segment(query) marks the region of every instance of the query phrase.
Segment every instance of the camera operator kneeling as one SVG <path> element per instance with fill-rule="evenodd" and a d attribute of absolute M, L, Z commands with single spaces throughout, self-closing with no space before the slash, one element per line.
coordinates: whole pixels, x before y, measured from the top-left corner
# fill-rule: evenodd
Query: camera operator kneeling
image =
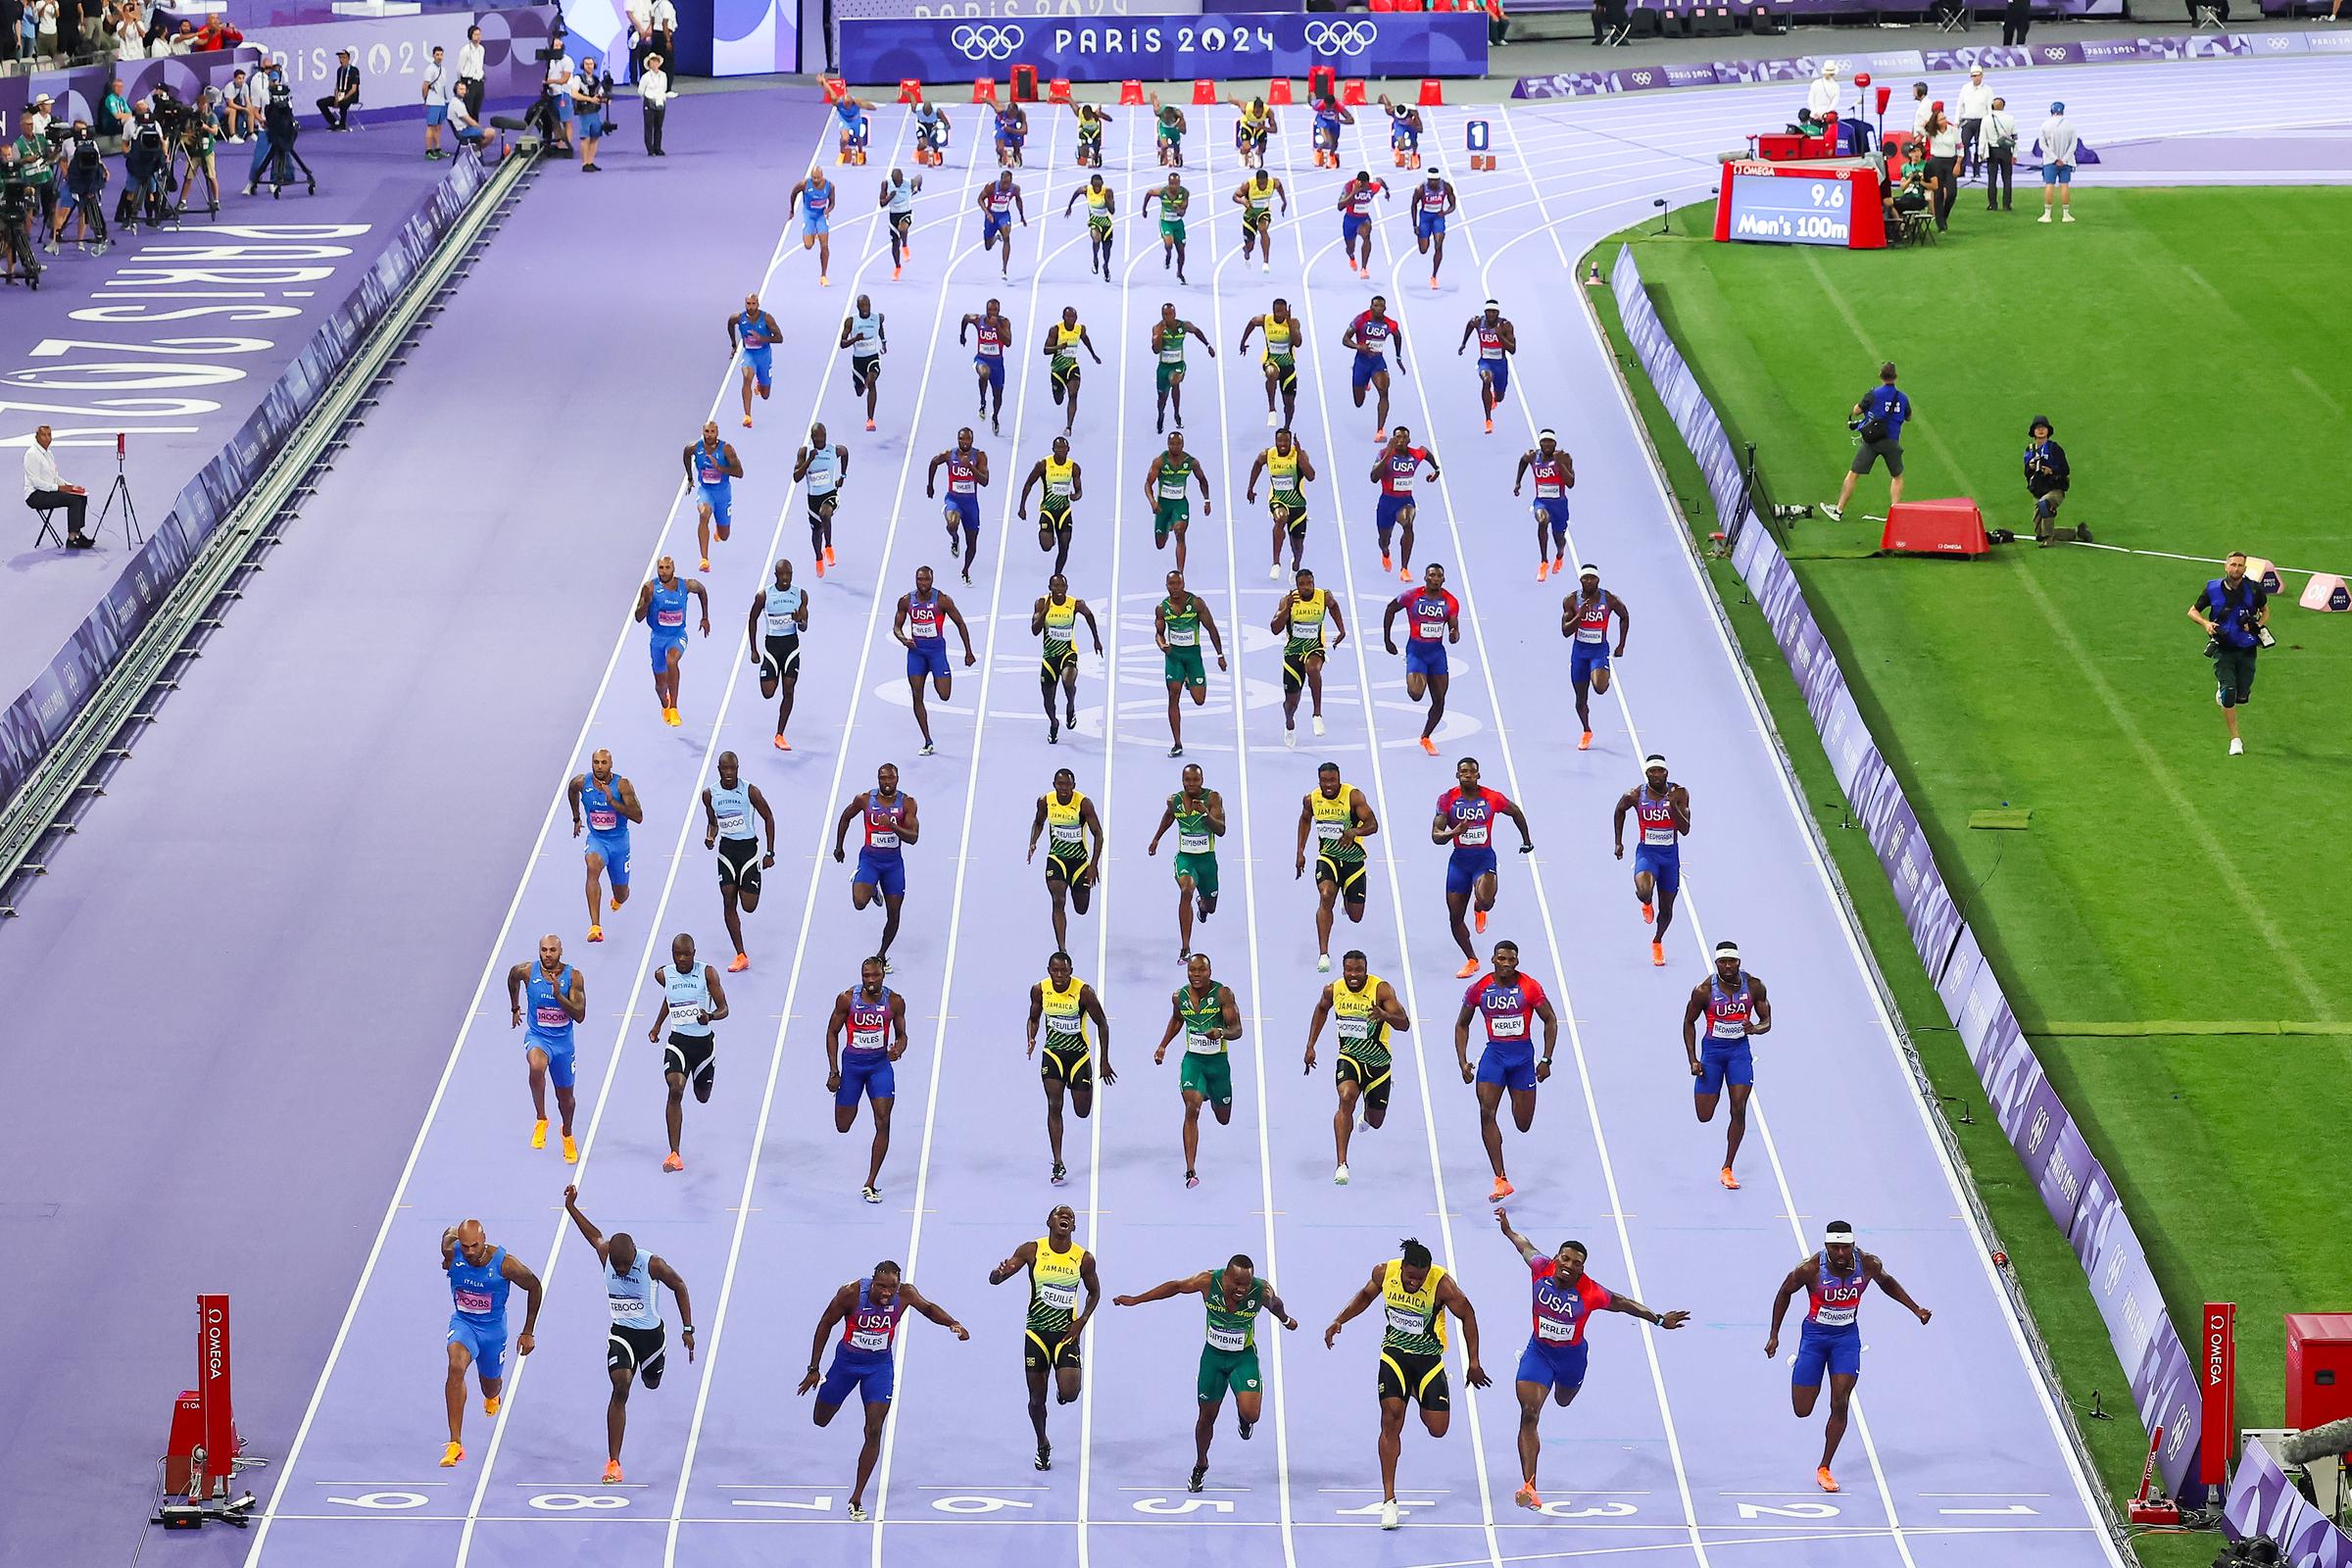
<path fill-rule="evenodd" d="M 2052 439 L 2053 427 L 2048 417 L 2036 416 L 2029 426 L 2029 443 L 2024 452 L 2023 468 L 2026 485 L 2034 502 L 2033 531 L 2038 545 L 2045 548 L 2055 539 L 2055 517 L 2069 491 L 2071 470 L 2064 449 Z M 2081 542 L 2091 542 L 2088 528 L 2077 524 L 2073 536 Z"/>

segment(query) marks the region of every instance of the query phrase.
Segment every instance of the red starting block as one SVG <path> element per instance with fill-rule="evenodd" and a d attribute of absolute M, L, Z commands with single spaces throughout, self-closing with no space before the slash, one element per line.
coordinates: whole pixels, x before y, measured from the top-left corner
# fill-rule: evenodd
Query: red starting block
<path fill-rule="evenodd" d="M 829 105 L 837 104 L 849 96 L 849 90 L 845 81 L 837 76 L 828 75 L 819 78 L 825 102 Z"/>
<path fill-rule="evenodd" d="M 1269 83 L 1266 99 L 1268 106 L 1290 106 L 1295 103 L 1290 77 L 1272 78 Z"/>
<path fill-rule="evenodd" d="M 1340 101 L 1344 107 L 1360 107 L 1367 105 L 1366 86 L 1361 79 L 1350 79 L 1340 83 Z"/>
<path fill-rule="evenodd" d="M 1146 103 L 1146 95 L 1142 81 L 1137 79 L 1122 80 L 1119 93 L 1118 102 L 1121 106 L 1139 106 Z"/>
<path fill-rule="evenodd" d="M 1218 100 L 1215 80 L 1208 78 L 1197 78 L 1194 83 L 1192 101 L 1195 106 L 1214 105 Z"/>
<path fill-rule="evenodd" d="M 1068 78 L 1051 78 L 1048 88 L 1049 102 L 1058 105 L 1066 105 L 1071 102 L 1070 91 L 1070 82 Z"/>
<path fill-rule="evenodd" d="M 1421 107 L 1442 106 L 1445 101 L 1443 95 L 1442 80 L 1433 77 L 1421 79 L 1417 103 Z"/>
<path fill-rule="evenodd" d="M 228 1300 L 226 1295 L 198 1296 L 198 1387 L 180 1393 L 174 1402 L 164 1471 L 166 1492 L 196 1502 L 229 1496 L 235 1462 L 242 1448 L 233 1414 Z"/>
<path fill-rule="evenodd" d="M 1891 505 L 1883 533 L 1881 551 L 1886 553 L 1956 555 L 1979 558 L 1988 553 L 1989 545 L 1978 505 L 1966 497 Z"/>
<path fill-rule="evenodd" d="M 1328 65 L 1317 65 L 1310 68 L 1307 78 L 1308 97 L 1312 101 L 1318 101 L 1327 96 L 1336 95 L 1337 89 L 1336 68 Z"/>
<path fill-rule="evenodd" d="M 902 78 L 899 85 L 898 102 L 902 104 L 912 105 L 920 104 L 924 101 L 922 84 L 919 78 Z"/>
<path fill-rule="evenodd" d="M 996 82 L 993 77 L 984 77 L 973 80 L 971 103 L 996 105 L 1000 102 Z"/>

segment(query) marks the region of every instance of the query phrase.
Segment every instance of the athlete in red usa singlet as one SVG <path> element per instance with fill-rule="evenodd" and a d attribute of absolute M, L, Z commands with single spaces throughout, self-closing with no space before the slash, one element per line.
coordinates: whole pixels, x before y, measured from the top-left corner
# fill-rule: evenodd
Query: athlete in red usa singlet
<path fill-rule="evenodd" d="M 1444 565 L 1433 564 L 1426 567 L 1422 587 L 1405 592 L 1390 602 L 1383 620 L 1383 644 L 1392 657 L 1397 653 L 1392 630 L 1400 612 L 1407 619 L 1408 639 L 1404 655 L 1405 688 L 1409 699 L 1418 704 L 1427 692 L 1431 706 L 1418 743 L 1426 755 L 1437 756 L 1433 735 L 1444 718 L 1450 678 L 1446 645 L 1460 641 L 1459 601 L 1446 589 Z"/>
<path fill-rule="evenodd" d="M 1858 1250 L 1853 1229 L 1846 1220 L 1833 1220 L 1825 1230 L 1823 1249 L 1805 1258 L 1783 1279 L 1775 1298 L 1765 1353 L 1768 1359 L 1776 1357 L 1786 1309 L 1800 1291 L 1808 1297 L 1808 1306 L 1792 1367 L 1792 1409 L 1800 1419 L 1809 1417 L 1816 1402 L 1825 1369 L 1831 1382 L 1831 1410 L 1825 1425 L 1825 1443 L 1815 1481 L 1825 1493 L 1839 1491 L 1830 1466 L 1847 1426 L 1849 1400 L 1858 1377 L 1862 1344 L 1857 1322 L 1863 1293 L 1874 1281 L 1889 1298 L 1908 1309 L 1924 1327 L 1933 1313 L 1915 1301 L 1875 1255 Z"/>
<path fill-rule="evenodd" d="M 952 557 L 962 557 L 962 580 L 968 586 L 976 554 L 980 522 L 978 491 L 991 483 L 987 454 L 975 448 L 973 432 L 969 426 L 958 428 L 956 446 L 933 457 L 926 474 L 926 498 L 937 499 L 937 479 L 942 466 L 947 470 L 948 494 L 943 509 Z"/>
<path fill-rule="evenodd" d="M 1691 805 L 1689 790 L 1671 780 L 1665 757 L 1654 754 L 1645 760 L 1642 783 L 1618 798 L 1613 818 L 1616 858 L 1624 858 L 1624 828 L 1629 812 L 1636 816 L 1640 835 L 1634 862 L 1634 887 L 1644 923 L 1651 921 L 1655 898 L 1656 922 L 1650 933 L 1651 961 L 1655 967 L 1666 964 L 1662 939 L 1671 921 L 1682 879 L 1679 853 L 1680 838 L 1691 832 Z"/>
<path fill-rule="evenodd" d="M 1368 170 L 1359 170 L 1354 177 L 1342 190 L 1337 205 L 1343 217 L 1343 250 L 1351 270 L 1368 278 L 1370 273 L 1373 203 L 1375 199 L 1394 200 L 1388 182 L 1373 176 Z"/>
<path fill-rule="evenodd" d="M 1443 476 L 1433 450 L 1412 443 L 1409 427 L 1397 425 L 1368 474 L 1379 487 L 1375 517 L 1383 572 L 1392 567 L 1391 533 L 1401 528 L 1400 551 L 1394 560 L 1401 581 L 1409 582 L 1414 520 L 1418 511 L 1413 490 L 1420 466 L 1426 462 L 1432 479 Z"/>
<path fill-rule="evenodd" d="M 1508 817 L 1519 831 L 1521 856 L 1533 855 L 1532 837 L 1522 808 L 1498 792 L 1482 787 L 1480 763 L 1466 757 L 1457 763 L 1457 785 L 1439 796 L 1432 827 L 1432 842 L 1450 847 L 1446 889 L 1449 928 L 1466 960 L 1455 977 L 1466 979 L 1476 974 L 1478 965 L 1464 918 L 1474 901 L 1476 931 L 1484 933 L 1498 893 L 1498 865 L 1494 840 L 1497 817 Z"/>
<path fill-rule="evenodd" d="M 1509 1093 L 1514 1123 L 1523 1135 L 1532 1130 L 1539 1083 L 1548 1078 L 1558 1035 L 1558 1018 L 1542 985 L 1519 969 L 1519 950 L 1514 942 L 1502 941 L 1494 948 L 1492 972 L 1471 982 L 1455 1020 L 1454 1046 L 1464 1084 L 1474 1084 L 1480 1108 L 1481 1135 L 1495 1180 L 1488 1201 L 1499 1203 L 1516 1191 L 1504 1171 L 1498 1110 L 1505 1090 Z M 1471 1021 L 1484 1017 L 1488 1043 L 1475 1069 L 1466 1055 Z M 1530 1017 L 1543 1020 L 1544 1044 L 1539 1060 L 1531 1038 Z"/>
<path fill-rule="evenodd" d="M 1402 323 L 1387 315 L 1385 296 L 1374 295 L 1365 311 L 1356 316 L 1343 333 L 1342 346 L 1353 352 L 1350 380 L 1354 406 L 1360 410 L 1368 387 L 1377 391 L 1375 440 L 1387 441 L 1390 383 L 1387 355 L 1392 342 L 1396 350 L 1396 368 L 1399 374 L 1410 374 L 1404 360 Z"/>
<path fill-rule="evenodd" d="M 854 1522 L 868 1518 L 861 1498 L 879 1454 L 882 1434 L 895 1393 L 894 1342 L 904 1314 L 911 1309 L 967 1343 L 970 1332 L 943 1308 L 903 1280 L 899 1264 L 887 1260 L 877 1265 L 871 1278 L 845 1283 L 832 1297 L 814 1332 L 810 1362 L 796 1392 L 803 1396 L 816 1393 L 812 1418 L 815 1426 L 827 1427 L 855 1387 L 863 1402 L 863 1434 L 847 1513 Z M 829 1341 L 835 1345 L 833 1360 L 820 1376 L 819 1367 Z"/>
<path fill-rule="evenodd" d="M 1540 432 L 1537 446 L 1522 454 L 1514 474 L 1513 496 L 1521 496 L 1525 482 L 1532 475 L 1536 485 L 1533 507 L 1539 561 L 1538 581 L 1543 582 L 1553 572 L 1564 571 L 1566 537 L 1570 514 L 1567 493 L 1576 484 L 1573 459 L 1558 446 L 1556 433 L 1547 427 Z M 1550 547 L 1547 555 L 1545 534 L 1550 533 Z"/>
<path fill-rule="evenodd" d="M 975 350 L 974 366 L 979 386 L 979 413 L 989 418 L 993 433 L 1002 434 L 999 422 L 1004 395 L 1006 346 L 1012 339 L 1012 323 L 1002 313 L 999 299 L 988 299 L 982 313 L 963 317 L 958 328 L 958 346 L 970 341 Z"/>
<path fill-rule="evenodd" d="M 1612 680 L 1612 657 L 1623 658 L 1630 631 L 1630 610 L 1614 593 L 1602 587 L 1598 567 L 1589 563 L 1580 566 L 1578 591 L 1563 598 L 1561 635 L 1572 642 L 1571 683 L 1582 732 L 1578 750 L 1589 750 L 1592 740 L 1589 696 L 1593 692 L 1606 693 Z M 1613 617 L 1617 623 L 1616 646 L 1613 656 L 1609 647 L 1609 623 Z"/>
<path fill-rule="evenodd" d="M 888 952 L 898 933 L 906 884 L 902 846 L 917 842 L 920 832 L 914 798 L 899 790 L 899 769 L 886 762 L 877 769 L 876 788 L 852 796 L 837 819 L 833 857 L 838 864 L 846 860 L 846 837 L 852 822 L 861 823 L 863 835 L 851 889 L 854 909 L 863 910 L 879 899 L 885 912 L 884 930 L 876 955 L 888 969 Z"/>
<path fill-rule="evenodd" d="M 1500 312 L 1497 300 L 1489 298 L 1480 316 L 1472 318 L 1466 324 L 1456 353 L 1459 358 L 1475 335 L 1479 348 L 1478 368 L 1485 433 L 1493 433 L 1493 411 L 1504 399 L 1509 382 L 1509 356 L 1517 352 L 1515 327 Z"/>

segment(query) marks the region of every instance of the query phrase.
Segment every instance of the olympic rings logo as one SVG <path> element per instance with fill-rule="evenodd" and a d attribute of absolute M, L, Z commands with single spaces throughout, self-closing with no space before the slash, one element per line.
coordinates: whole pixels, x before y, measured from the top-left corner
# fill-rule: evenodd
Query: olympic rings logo
<path fill-rule="evenodd" d="M 956 28 L 951 35 L 951 45 L 970 60 L 1005 60 L 1025 42 L 1025 30 L 1017 24 L 1001 26 L 990 24 L 981 25 L 965 24 Z"/>
<path fill-rule="evenodd" d="M 1378 37 L 1377 25 L 1368 22 L 1332 23 L 1318 19 L 1307 24 L 1303 30 L 1304 42 L 1319 55 L 1356 57 L 1369 49 Z"/>

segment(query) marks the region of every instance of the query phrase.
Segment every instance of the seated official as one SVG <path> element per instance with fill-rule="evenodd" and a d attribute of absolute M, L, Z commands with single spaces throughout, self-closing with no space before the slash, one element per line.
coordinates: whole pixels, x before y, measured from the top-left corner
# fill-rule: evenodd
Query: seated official
<path fill-rule="evenodd" d="M 338 64 L 332 89 L 328 95 L 316 101 L 327 128 L 341 131 L 350 129 L 349 118 L 351 110 L 359 105 L 361 74 L 354 61 L 353 52 L 347 48 L 337 50 Z"/>
<path fill-rule="evenodd" d="M 90 549 L 96 542 L 84 532 L 86 494 L 81 486 L 65 483 L 49 451 L 52 438 L 51 427 L 45 424 L 35 429 L 33 443 L 25 448 L 24 478 L 26 507 L 38 510 L 62 510 L 67 516 L 66 543 L 68 549 Z"/>
<path fill-rule="evenodd" d="M 2037 543 L 2044 548 L 2053 542 L 2055 517 L 2069 491 L 2071 469 L 2064 449 L 2052 439 L 2053 427 L 2048 417 L 2036 416 L 2031 423 L 2023 461 L 2025 481 L 2034 503 L 2034 531 Z M 2085 543 L 2091 538 L 2087 529 L 2077 525 L 2076 537 Z"/>

